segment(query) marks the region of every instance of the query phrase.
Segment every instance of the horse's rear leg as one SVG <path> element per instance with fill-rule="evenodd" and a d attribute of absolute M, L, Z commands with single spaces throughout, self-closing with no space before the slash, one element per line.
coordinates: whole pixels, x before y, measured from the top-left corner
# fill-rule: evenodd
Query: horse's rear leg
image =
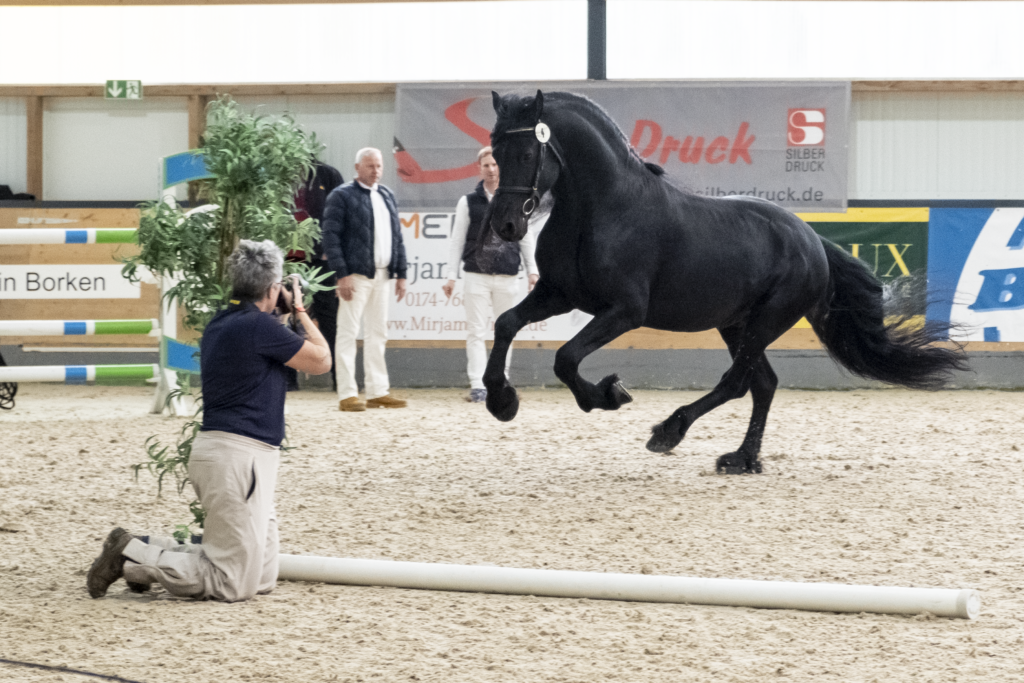
<path fill-rule="evenodd" d="M 695 421 L 708 412 L 730 400 L 744 396 L 749 389 L 754 375 L 754 359 L 735 359 L 733 364 L 722 377 L 713 390 L 693 403 L 679 408 L 666 420 L 652 428 L 652 435 L 646 445 L 649 450 L 656 452 L 667 452 L 676 446 L 684 437 L 688 429 Z"/>
<path fill-rule="evenodd" d="M 560 348 L 556 354 L 554 369 L 556 375 L 573 393 L 580 408 L 587 413 L 594 409 L 616 410 L 624 404 L 631 402 L 632 398 L 620 382 L 617 374 L 608 375 L 596 385 L 583 378 L 578 372 L 579 365 L 585 357 L 625 333 L 639 326 L 643 316 L 616 308 L 600 312 L 575 336 Z"/>
<path fill-rule="evenodd" d="M 489 412 L 501 421 L 511 421 L 517 414 L 519 402 L 516 390 L 509 382 L 505 374 L 505 365 L 507 354 L 515 335 L 526 325 L 568 312 L 573 308 L 561 293 L 546 287 L 543 278 L 521 303 L 500 315 L 495 323 L 495 341 L 485 371 L 483 379 L 487 392 L 486 406 Z"/>
<path fill-rule="evenodd" d="M 760 472 L 757 456 L 767 414 L 777 381 L 764 355 L 765 348 L 800 318 L 794 307 L 765 306 L 751 315 L 745 325 L 720 330 L 733 357 L 733 364 L 710 393 L 693 403 L 678 409 L 666 420 L 654 427 L 646 448 L 656 452 L 665 452 L 672 449 L 681 441 L 689 427 L 703 415 L 730 400 L 743 397 L 752 387 L 757 387 L 755 406 L 756 425 L 753 417 L 745 442 L 748 448 L 720 457 L 715 469 L 729 473 Z"/>
<path fill-rule="evenodd" d="M 777 376 L 772 369 L 765 354 L 763 352 L 754 367 L 754 372 L 750 384 L 750 391 L 753 402 L 753 408 L 751 418 L 745 438 L 738 450 L 719 457 L 716 462 L 716 472 L 731 474 L 752 473 L 761 473 L 762 467 L 758 458 L 769 411 L 778 382 Z M 733 328 L 720 331 L 735 359 L 740 341 L 740 331 Z"/>

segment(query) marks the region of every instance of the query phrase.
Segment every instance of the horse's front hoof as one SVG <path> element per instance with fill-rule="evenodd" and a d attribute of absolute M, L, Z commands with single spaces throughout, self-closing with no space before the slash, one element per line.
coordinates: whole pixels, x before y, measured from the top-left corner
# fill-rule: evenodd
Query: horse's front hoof
<path fill-rule="evenodd" d="M 609 396 L 612 402 L 618 407 L 632 402 L 633 398 L 619 380 L 611 386 L 609 390 Z"/>
<path fill-rule="evenodd" d="M 762 463 L 758 460 L 749 463 L 747 459 L 742 453 L 734 452 L 719 457 L 716 461 L 716 473 L 732 475 L 737 474 L 758 474 L 762 473 Z"/>
<path fill-rule="evenodd" d="M 662 423 L 652 428 L 652 435 L 646 445 L 647 449 L 653 452 L 662 453 L 669 452 L 682 441 L 683 436 L 676 431 L 666 427 L 666 423 Z"/>
<path fill-rule="evenodd" d="M 608 410 L 616 410 L 623 405 L 633 401 L 632 397 L 619 379 L 617 373 L 606 377 L 599 382 L 597 386 L 601 394 L 604 398 L 604 405 L 599 407 Z"/>
<path fill-rule="evenodd" d="M 501 421 L 506 422 L 513 420 L 516 416 L 518 411 L 519 403 L 518 395 L 515 388 L 508 384 L 505 385 L 494 391 L 489 390 L 486 401 L 486 405 L 489 412 L 496 418 Z"/>

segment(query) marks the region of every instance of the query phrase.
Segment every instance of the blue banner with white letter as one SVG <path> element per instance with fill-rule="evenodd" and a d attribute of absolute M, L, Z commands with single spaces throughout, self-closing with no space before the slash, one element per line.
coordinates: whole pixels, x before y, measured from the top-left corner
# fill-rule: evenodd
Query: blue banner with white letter
<path fill-rule="evenodd" d="M 1001 208 L 932 209 L 930 215 L 928 259 L 928 277 L 929 303 L 926 316 L 930 320 L 949 321 L 958 327 L 952 337 L 964 341 L 1015 342 L 1024 341 L 1024 208 Z"/>

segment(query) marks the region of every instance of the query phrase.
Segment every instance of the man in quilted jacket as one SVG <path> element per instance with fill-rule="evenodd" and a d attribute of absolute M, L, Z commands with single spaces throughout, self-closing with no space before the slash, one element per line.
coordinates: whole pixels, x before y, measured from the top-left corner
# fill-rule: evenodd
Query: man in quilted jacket
<path fill-rule="evenodd" d="M 366 147 L 357 152 L 355 165 L 356 179 L 333 190 L 327 197 L 322 223 L 323 243 L 329 267 L 337 276 L 338 315 L 335 347 L 339 411 L 360 412 L 368 408 L 403 408 L 407 401 L 391 396 L 385 358 L 389 298 L 393 293 L 400 302 L 406 293 L 407 262 L 394 193 L 379 182 L 383 171 L 383 157 L 378 149 Z M 361 322 L 364 330 L 364 366 L 366 401 L 360 401 L 355 376 L 356 340 Z"/>

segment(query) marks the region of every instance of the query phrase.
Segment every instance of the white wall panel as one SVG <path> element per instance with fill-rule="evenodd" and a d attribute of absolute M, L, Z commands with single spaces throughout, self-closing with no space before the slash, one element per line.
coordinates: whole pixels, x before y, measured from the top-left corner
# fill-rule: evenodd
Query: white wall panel
<path fill-rule="evenodd" d="M 850 199 L 1024 199 L 1024 93 L 854 93 L 851 112 Z"/>
<path fill-rule="evenodd" d="M 214 83 L 573 79 L 586 77 L 587 3 L 583 0 L 504 0 L 489 2 L 443 2 L 252 5 L 95 6 L 81 7 L 0 7 L 0 25 L 5 29 L 0 44 L 0 83 L 101 83 L 108 79 L 140 79 L 145 83 Z"/>
<path fill-rule="evenodd" d="M 854 79 L 1015 79 L 1024 77 L 1024 41 L 1020 37 L 1020 27 L 1024 25 L 1024 2 L 859 1 L 657 0 L 612 0 L 608 1 L 608 77 L 617 79 L 678 78 L 778 79 L 805 78 Z"/>
<path fill-rule="evenodd" d="M 111 78 L 141 78 L 145 83 L 487 80 L 544 80 L 583 78 L 586 74 L 586 3 L 582 0 L 507 0 L 491 2 L 354 3 L 306 5 L 233 5 L 0 7 L 0 25 L 6 29 L 0 45 L 0 83 L 98 83 Z M 1024 77 L 1024 2 L 863 1 L 667 0 L 611 0 L 608 4 L 608 73 L 610 78 L 698 78 L 1003 79 Z M 41 48 L 39 27 L 45 27 L 45 49 Z"/>
<path fill-rule="evenodd" d="M 1024 93 L 947 93 L 940 100 L 938 128 L 939 172 L 937 191 L 940 197 L 971 199 L 1024 199 Z"/>
<path fill-rule="evenodd" d="M 937 133 L 938 93 L 854 93 L 852 100 L 851 123 L 849 189 L 851 199 L 882 199 L 931 198 L 935 196 L 938 178 Z"/>
<path fill-rule="evenodd" d="M 382 182 L 397 191 L 398 187 L 392 152 L 395 124 L 395 98 L 393 94 L 367 94 L 360 95 L 302 96 L 280 97 L 240 97 L 236 100 L 245 108 L 272 115 L 288 113 L 307 130 L 316 133 L 318 140 L 326 145 L 326 150 L 321 156 L 321 160 L 337 168 L 348 182 L 354 178 L 354 155 L 361 147 L 376 147 L 384 153 L 384 174 Z"/>
<path fill-rule="evenodd" d="M 24 98 L 12 98 L 0 97 L 0 184 L 9 185 L 14 193 L 26 192 L 26 161 L 27 147 L 26 108 Z"/>
<path fill-rule="evenodd" d="M 93 98 L 46 98 L 44 108 L 44 200 L 152 200 L 157 198 L 159 178 L 158 161 L 161 157 L 187 150 L 188 136 L 187 98 L 163 97 L 134 101 L 109 101 Z"/>

